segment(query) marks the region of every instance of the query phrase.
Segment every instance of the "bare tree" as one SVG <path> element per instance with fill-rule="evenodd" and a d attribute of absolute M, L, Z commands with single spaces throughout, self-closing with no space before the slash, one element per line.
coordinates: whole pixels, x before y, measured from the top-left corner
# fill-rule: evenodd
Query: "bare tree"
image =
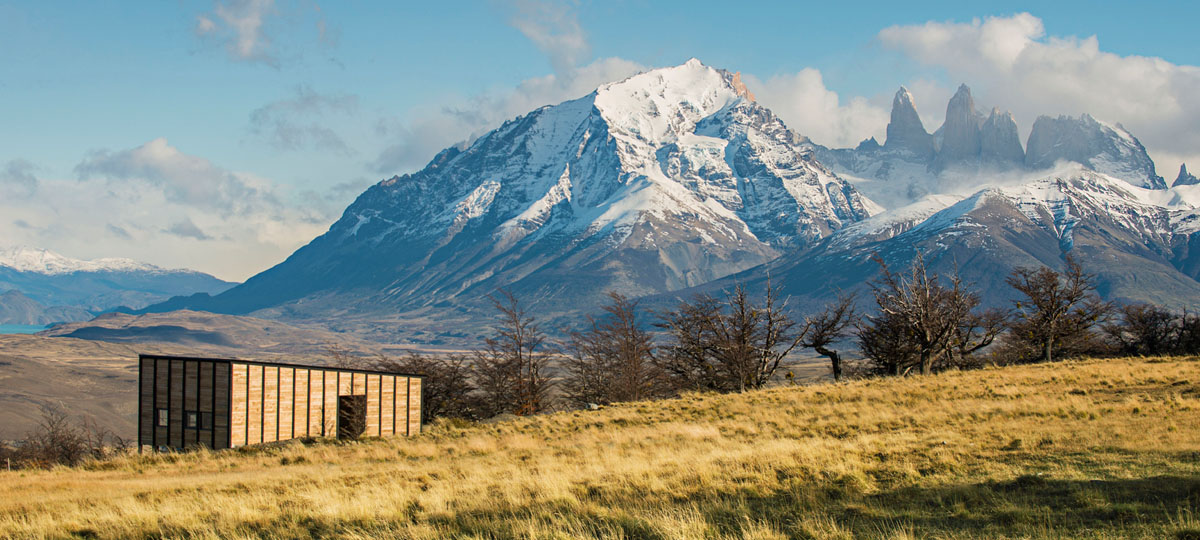
<path fill-rule="evenodd" d="M 1144 303 L 1122 305 L 1115 309 L 1118 320 L 1102 326 L 1102 330 L 1110 338 L 1123 354 L 1150 355 L 1158 355 L 1170 353 L 1176 349 L 1181 322 L 1170 310 Z"/>
<path fill-rule="evenodd" d="M 335 342 L 327 342 L 325 346 L 325 351 L 329 358 L 328 365 L 332 367 L 348 369 L 353 369 L 362 368 L 370 362 L 369 360 L 355 355 L 347 348 L 343 345 Z"/>
<path fill-rule="evenodd" d="M 1104 322 L 1112 311 L 1112 304 L 1101 300 L 1096 291 L 1096 275 L 1084 272 L 1080 264 L 1071 256 L 1067 256 L 1065 272 L 1059 273 L 1047 267 L 1035 268 L 1018 268 L 1006 279 L 1007 283 L 1023 295 L 1026 299 L 1015 301 L 1015 321 L 1012 325 L 1012 337 L 1039 351 L 1040 361 L 1049 362 L 1054 359 L 1056 348 L 1089 339 L 1092 328 Z"/>
<path fill-rule="evenodd" d="M 564 385 L 567 397 L 578 404 L 605 404 L 662 397 L 669 393 L 666 383 L 666 374 L 655 360 L 653 339 L 639 319 L 638 302 L 615 292 L 609 292 L 611 303 L 602 308 L 605 313 L 600 319 L 588 316 L 589 327 L 583 331 L 571 332 L 566 348 L 568 356 L 564 363 L 566 374 Z"/>
<path fill-rule="evenodd" d="M 488 296 L 499 313 L 494 336 L 485 340 L 485 348 L 474 351 L 475 363 L 473 370 L 476 385 L 480 392 L 485 414 L 492 415 L 506 413 L 529 415 L 545 411 L 550 407 L 550 395 L 551 381 L 546 372 L 549 356 L 544 350 L 545 336 L 512 293 L 503 289 L 498 291 L 499 297 Z"/>
<path fill-rule="evenodd" d="M 980 363 L 972 360 L 974 353 L 992 344 L 998 336 L 1008 328 L 1008 314 L 1001 309 L 989 309 L 980 314 L 968 314 L 960 323 L 953 334 L 951 343 L 953 356 L 951 363 L 956 367 L 961 368 L 978 367 Z"/>
<path fill-rule="evenodd" d="M 820 313 L 812 316 L 806 317 L 800 343 L 802 347 L 811 348 L 818 353 L 830 359 L 833 377 L 836 382 L 841 379 L 843 371 L 841 357 L 837 351 L 830 348 L 831 345 L 846 338 L 849 330 L 855 323 L 856 319 L 854 295 L 847 295 L 839 294 L 837 300 L 826 305 Z"/>
<path fill-rule="evenodd" d="M 864 353 L 877 362 L 885 363 L 893 375 L 914 367 L 919 368 L 921 374 L 931 374 L 939 360 L 947 360 L 951 357 L 961 330 L 968 321 L 979 302 L 978 296 L 968 291 L 957 275 L 951 276 L 949 286 L 943 285 L 939 276 L 928 272 L 922 255 L 918 253 L 907 275 L 893 274 L 879 255 L 873 258 L 882 268 L 883 276 L 873 284 L 873 292 L 879 311 L 879 315 L 867 318 L 859 333 Z M 881 340 L 898 340 L 893 345 Z"/>
<path fill-rule="evenodd" d="M 1200 353 L 1200 315 L 1184 311 L 1179 317 L 1177 324 L 1177 334 L 1175 348 L 1176 352 L 1183 354 L 1196 354 Z"/>
<path fill-rule="evenodd" d="M 674 310 L 660 314 L 660 322 L 656 325 L 669 335 L 672 340 L 657 353 L 656 362 L 678 389 L 726 391 L 725 381 L 711 361 L 711 346 L 714 340 L 710 318 L 719 315 L 720 306 L 717 300 L 708 295 L 698 295 L 691 301 L 682 301 Z"/>
<path fill-rule="evenodd" d="M 381 354 L 375 359 L 375 366 L 381 370 L 422 375 L 421 409 L 422 421 L 427 423 L 436 418 L 454 418 L 477 419 L 480 413 L 478 400 L 475 395 L 475 389 L 470 379 L 471 373 L 464 355 L 433 356 L 413 352 L 401 358 L 391 358 Z"/>
<path fill-rule="evenodd" d="M 698 296 L 692 303 L 683 302 L 678 309 L 663 316 L 664 321 L 660 326 L 671 332 L 674 342 L 667 349 L 669 371 L 683 377 L 688 384 L 695 386 L 707 385 L 722 391 L 742 391 L 763 386 L 770 380 L 782 361 L 801 342 L 802 334 L 796 331 L 796 323 L 786 314 L 785 305 L 778 299 L 779 291 L 768 283 L 765 297 L 761 306 L 750 299 L 744 287 L 740 284 L 727 294 L 723 303 L 707 295 Z"/>
<path fill-rule="evenodd" d="M 41 417 L 35 430 L 26 434 L 25 438 L 11 446 L 0 444 L 0 457 L 11 460 L 19 467 L 48 468 L 57 465 L 77 465 L 85 461 L 109 458 L 126 450 L 131 447 L 130 441 L 123 439 L 110 430 L 102 427 L 94 419 L 86 418 L 78 423 L 73 423 L 64 409 L 59 405 L 41 405 Z"/>
<path fill-rule="evenodd" d="M 863 317 L 856 323 L 855 334 L 858 339 L 861 353 L 871 362 L 872 370 L 874 374 L 897 376 L 904 375 L 916 365 L 917 354 L 913 340 L 909 339 L 907 327 L 903 318 L 894 314 L 885 312 L 874 316 Z"/>

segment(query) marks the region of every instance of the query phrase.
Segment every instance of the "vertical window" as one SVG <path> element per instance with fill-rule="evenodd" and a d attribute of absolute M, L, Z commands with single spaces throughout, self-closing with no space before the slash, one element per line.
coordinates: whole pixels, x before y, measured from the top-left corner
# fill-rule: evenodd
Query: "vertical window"
<path fill-rule="evenodd" d="M 164 408 L 157 409 L 157 423 L 158 427 L 168 427 L 168 409 Z"/>
<path fill-rule="evenodd" d="M 193 429 L 199 428 L 199 413 L 194 411 L 187 411 L 185 414 L 185 427 Z"/>

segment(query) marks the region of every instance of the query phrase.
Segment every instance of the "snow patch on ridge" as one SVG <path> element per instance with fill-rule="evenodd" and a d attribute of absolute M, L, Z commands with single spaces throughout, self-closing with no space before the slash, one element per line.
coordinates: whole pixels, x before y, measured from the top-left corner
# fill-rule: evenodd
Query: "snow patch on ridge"
<path fill-rule="evenodd" d="M 0 248 L 0 266 L 11 268 L 18 271 L 37 273 L 47 275 L 56 275 L 82 272 L 189 272 L 184 269 L 166 269 L 153 265 L 125 258 L 103 258 L 91 260 L 84 260 L 67 257 L 45 249 L 30 248 L 23 246 Z"/>

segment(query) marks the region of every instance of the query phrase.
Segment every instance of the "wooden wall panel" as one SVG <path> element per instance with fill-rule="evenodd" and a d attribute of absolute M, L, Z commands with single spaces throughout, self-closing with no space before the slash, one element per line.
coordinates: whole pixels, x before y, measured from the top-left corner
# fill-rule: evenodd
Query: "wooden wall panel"
<path fill-rule="evenodd" d="M 380 379 L 378 375 L 364 375 L 364 388 L 367 398 L 365 416 L 365 430 L 362 436 L 380 436 L 380 424 L 379 420 L 380 410 L 379 392 L 381 388 Z"/>
<path fill-rule="evenodd" d="M 338 384 L 338 396 L 348 395 L 352 395 L 353 375 L 352 373 L 344 373 L 336 372 L 330 376 L 336 377 Z"/>
<path fill-rule="evenodd" d="M 247 444 L 257 444 L 262 442 L 263 398 L 263 366 L 249 365 L 248 413 L 247 418 Z"/>
<path fill-rule="evenodd" d="M 263 366 L 263 417 L 262 442 L 272 442 L 278 440 L 277 422 L 279 391 L 278 381 L 279 367 L 267 367 Z"/>
<path fill-rule="evenodd" d="M 214 411 L 214 380 L 213 382 L 215 362 L 199 362 L 197 367 L 198 371 L 198 378 L 199 392 L 197 405 L 199 411 L 211 413 Z M 211 428 L 211 425 L 206 427 Z"/>
<path fill-rule="evenodd" d="M 167 445 L 172 448 L 183 448 L 183 397 L 184 362 L 180 360 L 170 360 L 170 382 L 169 431 L 169 437 Z"/>
<path fill-rule="evenodd" d="M 230 438 L 231 434 L 230 425 L 230 401 L 232 387 L 230 379 L 232 364 L 215 363 L 215 388 L 216 400 L 214 404 L 214 428 L 215 448 L 226 448 L 230 446 Z"/>
<path fill-rule="evenodd" d="M 310 389 L 309 378 L 310 370 L 306 369 L 295 369 L 294 384 L 295 397 L 293 415 L 293 434 L 297 437 L 305 437 L 309 436 L 308 426 L 310 422 L 309 399 Z"/>
<path fill-rule="evenodd" d="M 167 446 L 169 438 L 168 428 L 157 426 L 158 418 L 158 410 L 168 408 L 169 398 L 169 360 L 156 360 L 154 369 L 155 385 L 154 391 L 155 395 L 153 417 L 155 423 L 154 444 L 155 448 L 162 446 Z"/>
<path fill-rule="evenodd" d="M 418 378 L 409 378 L 410 383 L 409 388 L 410 395 L 409 404 L 409 434 L 414 435 L 419 434 L 421 430 L 421 425 L 420 421 L 421 415 L 421 404 L 420 400 L 421 394 L 421 385 L 422 379 Z"/>
<path fill-rule="evenodd" d="M 139 383 L 138 436 L 139 451 L 144 444 L 153 446 L 154 396 L 154 366 L 155 360 L 150 358 L 139 358 Z"/>
<path fill-rule="evenodd" d="M 285 440 L 294 438 L 293 429 L 293 413 L 295 406 L 295 390 L 294 386 L 295 368 L 280 368 L 279 373 L 279 392 L 280 396 L 279 407 L 279 422 L 278 426 L 279 440 Z"/>
<path fill-rule="evenodd" d="M 199 363 L 195 361 L 183 361 L 184 370 L 183 383 L 183 403 L 182 408 L 184 413 L 181 418 L 183 434 L 182 442 L 184 447 L 192 447 L 199 443 L 197 428 L 189 428 L 186 423 L 186 418 L 189 411 L 198 412 L 199 394 L 198 390 L 199 376 Z"/>
<path fill-rule="evenodd" d="M 325 390 L 323 406 L 324 415 L 322 418 L 322 432 L 323 436 L 332 437 L 336 437 L 337 415 L 337 400 L 340 390 L 338 384 L 338 372 L 327 371 L 325 375 Z M 343 376 L 342 379 L 348 379 L 348 377 Z"/>
<path fill-rule="evenodd" d="M 324 416 L 327 381 L 326 372 L 319 370 L 310 370 L 310 387 L 312 390 L 309 406 L 309 432 L 311 436 L 324 436 Z"/>
<path fill-rule="evenodd" d="M 366 395 L 366 375 L 359 373 L 352 373 L 353 386 L 350 392 L 354 395 Z"/>
<path fill-rule="evenodd" d="M 379 406 L 381 411 L 381 436 L 385 436 L 394 434 L 394 414 L 395 410 L 394 399 L 394 389 L 395 377 L 391 376 L 381 376 L 381 397 L 379 402 Z"/>
<path fill-rule="evenodd" d="M 408 400 L 411 381 L 409 377 L 397 377 L 397 387 L 395 401 L 395 408 L 397 431 L 399 435 L 409 435 Z"/>
<path fill-rule="evenodd" d="M 230 431 L 231 446 L 242 446 L 248 443 L 249 397 L 248 393 L 249 377 L 249 366 L 245 364 L 233 364 L 231 375 Z"/>

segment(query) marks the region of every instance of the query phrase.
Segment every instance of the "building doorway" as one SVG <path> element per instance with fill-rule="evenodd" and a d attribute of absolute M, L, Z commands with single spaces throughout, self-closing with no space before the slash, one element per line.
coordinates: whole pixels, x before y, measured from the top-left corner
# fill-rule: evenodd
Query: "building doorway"
<path fill-rule="evenodd" d="M 356 439 L 364 433 L 366 425 L 366 411 L 367 397 L 363 395 L 338 396 L 338 414 L 337 439 Z"/>

